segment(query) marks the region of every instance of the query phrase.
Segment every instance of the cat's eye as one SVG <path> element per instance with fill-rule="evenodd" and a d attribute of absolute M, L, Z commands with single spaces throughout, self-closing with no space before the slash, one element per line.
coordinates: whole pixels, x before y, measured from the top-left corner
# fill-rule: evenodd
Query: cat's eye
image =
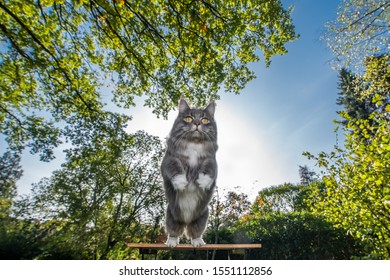
<path fill-rule="evenodd" d="M 208 118 L 202 118 L 201 120 L 202 124 L 208 124 L 210 122 Z"/>
<path fill-rule="evenodd" d="M 193 118 L 189 116 L 188 116 L 184 118 L 184 121 L 188 123 L 191 123 L 193 120 Z"/>

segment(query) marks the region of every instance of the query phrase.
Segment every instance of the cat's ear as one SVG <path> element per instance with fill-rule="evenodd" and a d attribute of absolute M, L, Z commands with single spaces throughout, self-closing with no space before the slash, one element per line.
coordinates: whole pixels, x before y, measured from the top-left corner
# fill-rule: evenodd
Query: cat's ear
<path fill-rule="evenodd" d="M 183 113 L 190 109 L 190 108 L 187 103 L 184 99 L 185 98 L 181 98 L 179 102 L 179 113 Z"/>
<path fill-rule="evenodd" d="M 214 117 L 215 109 L 216 105 L 214 100 L 213 99 L 210 103 L 205 109 L 212 117 Z"/>

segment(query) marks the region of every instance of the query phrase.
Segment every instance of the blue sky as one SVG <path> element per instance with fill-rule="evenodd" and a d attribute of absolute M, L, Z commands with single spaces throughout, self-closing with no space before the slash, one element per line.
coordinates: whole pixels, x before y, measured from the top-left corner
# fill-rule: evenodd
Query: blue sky
<path fill-rule="evenodd" d="M 219 149 L 217 157 L 219 167 L 218 184 L 223 191 L 232 190 L 239 186 L 241 190 L 253 198 L 261 188 L 286 182 L 299 182 L 298 165 L 307 165 L 314 168 L 314 162 L 310 162 L 301 155 L 304 150 L 316 153 L 323 151 L 330 151 L 336 143 L 333 120 L 337 118 L 336 112 L 339 108 L 335 104 L 337 97 L 337 73 L 332 71 L 328 62 L 332 55 L 320 38 L 325 30 L 324 23 L 336 17 L 337 7 L 341 1 L 331 0 L 314 1 L 310 0 L 281 0 L 285 7 L 292 5 L 295 7 L 292 15 L 296 30 L 301 35 L 298 40 L 287 45 L 288 55 L 273 57 L 270 68 L 265 68 L 263 61 L 250 65 L 258 77 L 248 84 L 239 96 L 221 93 L 221 99 L 217 103 L 216 117 L 219 133 Z M 138 105 L 127 113 L 134 116 L 127 131 L 132 132 L 140 129 L 163 138 L 167 136 L 177 112 L 172 112 L 166 120 L 158 120 L 139 100 Z M 29 193 L 30 185 L 45 176 L 50 176 L 51 172 L 59 167 L 64 157 L 59 147 L 56 160 L 49 163 L 38 162 L 38 157 L 25 154 L 23 160 L 24 175 L 19 182 L 19 194 Z"/>

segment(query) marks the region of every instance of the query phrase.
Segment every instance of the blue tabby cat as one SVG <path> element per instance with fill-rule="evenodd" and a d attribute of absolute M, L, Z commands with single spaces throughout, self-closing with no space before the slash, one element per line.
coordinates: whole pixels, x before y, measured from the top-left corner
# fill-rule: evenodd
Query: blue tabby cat
<path fill-rule="evenodd" d="M 167 150 L 162 162 L 161 169 L 166 196 L 168 203 L 166 214 L 166 228 L 168 235 L 166 245 L 170 247 L 175 247 L 179 242 L 179 237 L 185 232 L 186 236 L 191 239 L 191 243 L 195 248 L 205 244 L 202 238 L 202 235 L 206 228 L 209 213 L 208 206 L 213 194 L 216 185 L 217 171 L 216 153 L 217 149 L 217 127 L 214 119 L 215 103 L 213 100 L 205 109 L 200 109 L 190 108 L 185 100 L 181 99 L 179 103 L 179 113 L 174 123 L 173 127 L 167 140 Z"/>

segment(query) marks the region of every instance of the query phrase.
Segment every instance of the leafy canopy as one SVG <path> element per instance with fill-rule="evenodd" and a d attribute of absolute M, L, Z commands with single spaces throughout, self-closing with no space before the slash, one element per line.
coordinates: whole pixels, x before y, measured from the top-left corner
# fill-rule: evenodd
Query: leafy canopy
<path fill-rule="evenodd" d="M 389 142 L 390 100 L 389 96 L 390 88 L 389 44 L 390 40 L 389 26 L 390 22 L 390 2 L 385 0 L 369 0 L 365 1 L 351 0 L 344 0 L 339 7 L 338 18 L 327 25 L 328 31 L 325 36 L 329 48 L 334 52 L 336 64 L 340 71 L 339 95 L 338 104 L 343 106 L 343 110 L 338 112 L 342 121 L 336 121 L 339 125 L 336 130 L 342 129 L 345 139 L 343 147 L 336 146 L 334 150 L 330 153 L 323 152 L 316 156 L 306 153 L 309 158 L 314 158 L 320 167 L 324 168 L 323 176 L 324 186 L 313 191 L 311 200 L 311 207 L 315 214 L 321 215 L 336 226 L 345 230 L 350 234 L 367 244 L 364 251 L 367 258 L 375 258 L 390 259 L 389 198 L 389 181 L 390 152 Z"/>
<path fill-rule="evenodd" d="M 40 152 L 42 160 L 50 160 L 53 156 L 52 149 L 68 136 L 63 128 L 68 124 L 69 118 L 81 118 L 90 122 L 99 121 L 108 116 L 104 102 L 112 98 L 115 104 L 128 108 L 134 104 L 134 97 L 145 95 L 145 104 L 153 109 L 157 116 L 166 116 L 169 110 L 175 106 L 180 95 L 184 94 L 195 104 L 202 105 L 211 98 L 218 98 L 218 92 L 223 85 L 227 92 L 238 93 L 255 75 L 248 67 L 248 63 L 259 61 L 259 49 L 264 56 L 265 64 L 269 66 L 272 55 L 287 53 L 285 44 L 297 38 L 290 17 L 290 11 L 283 8 L 279 0 L 261 1 L 257 0 L 237 1 L 188 1 L 166 0 L 128 1 L 124 0 L 102 1 L 65 0 L 59 1 L 48 0 L 30 1 L 8 0 L 0 3 L 0 128 L 11 148 L 20 150 L 26 145 L 31 147 L 32 152 Z"/>
<path fill-rule="evenodd" d="M 309 158 L 315 158 L 320 166 L 325 167 L 324 176 L 325 188 L 313 193 L 312 206 L 313 211 L 325 217 L 339 227 L 345 229 L 354 236 L 370 243 L 369 258 L 390 258 L 390 174 L 390 140 L 389 136 L 390 126 L 390 65 L 388 56 L 367 58 L 365 65 L 366 69 L 363 76 L 357 76 L 355 84 L 355 93 L 360 100 L 365 100 L 372 105 L 373 111 L 365 118 L 352 114 L 347 110 L 340 112 L 340 116 L 347 121 L 344 127 L 345 141 L 344 148 L 338 148 L 330 154 L 322 153 L 317 156 L 308 154 Z"/>
<path fill-rule="evenodd" d="M 352 68 L 356 70 L 362 70 L 362 63 L 367 56 L 371 56 L 379 54 L 389 54 L 390 34 L 389 30 L 390 20 L 390 2 L 387 0 L 343 0 L 339 7 L 337 19 L 327 24 L 326 26 L 328 30 L 324 37 L 328 46 L 333 52 L 335 56 L 335 66 L 339 69 L 343 67 Z"/>
<path fill-rule="evenodd" d="M 50 229 L 47 239 L 43 247 L 46 254 L 40 254 L 37 258 L 58 258 L 59 251 L 63 250 L 73 254 L 70 258 L 95 259 L 117 258 L 117 254 L 126 252 L 125 242 L 150 242 L 145 234 L 145 228 L 154 226 L 158 229 L 158 225 L 164 214 L 164 195 L 158 172 L 163 151 L 162 143 L 158 138 L 142 132 L 138 132 L 116 140 L 112 139 L 101 145 L 97 142 L 93 145 L 84 147 L 79 150 L 68 150 L 68 158 L 60 170 L 55 171 L 51 177 L 43 179 L 34 186 L 32 194 L 27 203 L 28 208 L 24 209 L 24 213 L 29 215 L 30 219 L 40 221 L 42 228 Z M 62 243 L 68 244 L 62 249 Z"/>

